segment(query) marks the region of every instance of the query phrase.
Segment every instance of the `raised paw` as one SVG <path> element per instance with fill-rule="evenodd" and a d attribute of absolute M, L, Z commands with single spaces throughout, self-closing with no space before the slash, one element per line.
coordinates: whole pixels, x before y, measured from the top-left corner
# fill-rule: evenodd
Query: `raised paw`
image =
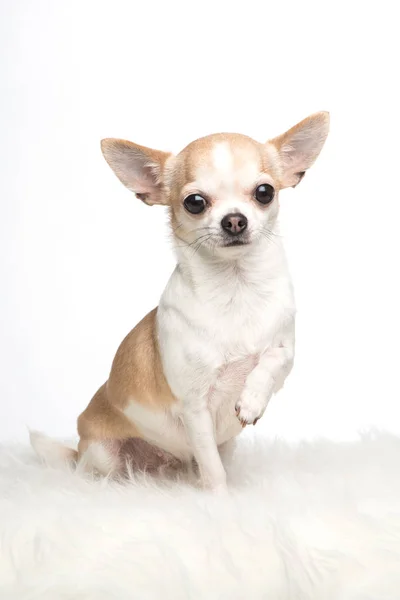
<path fill-rule="evenodd" d="M 264 412 L 267 404 L 267 398 L 263 395 L 249 391 L 245 391 L 239 400 L 236 404 L 235 409 L 236 415 L 243 427 L 249 424 L 255 425 Z"/>

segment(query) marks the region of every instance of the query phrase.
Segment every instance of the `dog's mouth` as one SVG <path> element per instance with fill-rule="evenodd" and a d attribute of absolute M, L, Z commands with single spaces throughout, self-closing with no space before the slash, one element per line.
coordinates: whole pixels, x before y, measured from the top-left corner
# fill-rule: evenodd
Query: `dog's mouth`
<path fill-rule="evenodd" d="M 222 247 L 235 247 L 248 245 L 251 242 L 247 239 L 234 239 L 224 242 L 222 245 Z"/>
<path fill-rule="evenodd" d="M 229 235 L 222 235 L 220 238 L 220 247 L 225 248 L 230 248 L 235 247 L 246 246 L 250 244 L 252 240 L 250 236 L 248 230 L 246 232 L 235 236 Z"/>
<path fill-rule="evenodd" d="M 196 252 L 204 250 L 213 252 L 215 251 L 235 248 L 239 250 L 242 247 L 250 246 L 253 240 L 251 235 L 247 234 L 234 236 L 220 235 L 216 235 L 212 233 L 202 234 L 193 241 L 189 242 L 182 237 L 175 233 L 175 237 L 182 243 L 182 246 L 186 246 L 193 249 Z"/>

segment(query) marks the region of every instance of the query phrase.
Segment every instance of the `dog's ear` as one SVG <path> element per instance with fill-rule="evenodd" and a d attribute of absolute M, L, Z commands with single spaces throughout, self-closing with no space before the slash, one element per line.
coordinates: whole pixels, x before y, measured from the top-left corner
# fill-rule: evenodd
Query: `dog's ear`
<path fill-rule="evenodd" d="M 107 162 L 116 175 L 125 186 L 137 195 L 136 196 L 148 205 L 161 204 L 167 204 L 167 200 L 163 189 L 162 179 L 163 171 L 166 161 L 170 155 L 169 153 L 151 149 L 133 143 L 125 140 L 109 138 L 101 140 L 101 146 L 102 152 Z"/>
<path fill-rule="evenodd" d="M 291 187 L 295 187 L 303 177 L 306 171 L 316 160 L 326 140 L 329 130 L 329 112 L 318 112 L 305 119 L 293 127 L 283 134 L 269 141 L 278 152 L 281 175 L 280 179 L 282 188 Z"/>

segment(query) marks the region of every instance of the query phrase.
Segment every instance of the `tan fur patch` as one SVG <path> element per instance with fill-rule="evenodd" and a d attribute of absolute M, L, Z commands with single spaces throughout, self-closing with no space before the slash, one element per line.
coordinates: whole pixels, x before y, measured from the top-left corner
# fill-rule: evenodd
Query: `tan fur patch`
<path fill-rule="evenodd" d="M 114 359 L 107 387 L 107 391 L 116 406 L 121 409 L 125 409 L 129 397 L 134 397 L 138 401 L 156 409 L 172 404 L 176 401 L 167 383 L 163 372 L 156 334 L 156 319 L 157 309 L 153 309 L 127 336 L 121 344 Z"/>
<path fill-rule="evenodd" d="M 125 439 L 137 437 L 142 437 L 140 432 L 122 411 L 127 406 L 129 397 L 134 397 L 139 403 L 143 403 L 156 411 L 176 401 L 164 377 L 155 333 L 156 315 L 157 309 L 154 309 L 128 334 L 121 344 L 114 359 L 108 382 L 100 388 L 78 420 L 78 432 L 81 438 L 79 449 L 80 454 L 87 448 L 89 440 L 112 439 Z"/>
<path fill-rule="evenodd" d="M 184 187 L 196 181 L 199 169 L 207 170 L 211 173 L 215 173 L 215 168 L 213 150 L 218 144 L 227 144 L 232 154 L 233 168 L 239 172 L 248 164 L 258 164 L 260 173 L 268 173 L 273 179 L 279 175 L 277 166 L 265 144 L 260 143 L 245 135 L 229 133 L 219 133 L 198 139 L 190 144 L 177 155 L 171 166 L 171 170 L 168 174 L 168 185 L 170 189 L 170 204 L 181 202 L 180 192 Z"/>

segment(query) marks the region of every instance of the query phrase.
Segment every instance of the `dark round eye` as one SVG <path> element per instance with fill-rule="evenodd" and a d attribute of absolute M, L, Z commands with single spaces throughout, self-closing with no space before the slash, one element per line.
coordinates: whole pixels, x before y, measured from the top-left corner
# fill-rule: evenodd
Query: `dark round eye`
<path fill-rule="evenodd" d="M 192 214 L 198 214 L 204 211 L 206 207 L 206 202 L 204 198 L 198 194 L 192 194 L 186 197 L 184 201 L 184 205 L 187 211 Z"/>
<path fill-rule="evenodd" d="M 255 197 L 258 202 L 264 205 L 268 204 L 273 200 L 275 192 L 273 187 L 271 185 L 267 184 L 263 184 L 259 186 L 258 186 L 255 191 Z"/>

